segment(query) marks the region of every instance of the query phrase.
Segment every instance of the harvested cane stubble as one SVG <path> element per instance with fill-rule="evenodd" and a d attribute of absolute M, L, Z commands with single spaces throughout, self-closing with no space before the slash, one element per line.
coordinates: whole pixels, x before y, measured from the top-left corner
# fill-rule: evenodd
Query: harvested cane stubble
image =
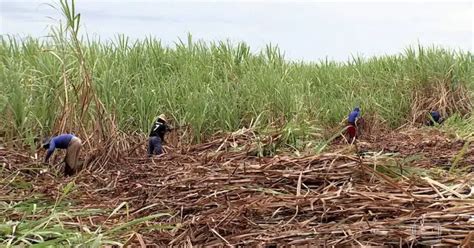
<path fill-rule="evenodd" d="M 218 245 L 318 245 L 325 246 L 374 245 L 421 245 L 472 246 L 474 234 L 474 199 L 473 172 L 454 179 L 433 179 L 427 176 L 403 176 L 396 178 L 385 175 L 377 169 L 384 166 L 384 159 L 369 155 L 361 156 L 332 153 L 294 157 L 281 155 L 270 158 L 260 158 L 248 156 L 248 151 L 232 151 L 232 146 L 245 144 L 246 140 L 227 137 L 202 144 L 179 149 L 152 160 L 131 156 L 118 163 L 110 163 L 101 173 L 84 171 L 76 179 L 77 188 L 70 198 L 83 208 L 112 208 L 123 202 L 129 202 L 130 216 L 119 214 L 102 224 L 106 216 L 91 216 L 83 221 L 97 226 L 103 224 L 106 229 L 128 218 L 137 218 L 157 213 L 170 213 L 171 216 L 148 222 L 135 229 L 140 235 L 140 242 L 162 245 Z M 58 189 L 72 179 L 21 171 L 32 161 L 28 156 L 0 150 L 6 169 L 3 173 L 19 171 L 35 183 L 32 192 L 19 192 L 7 185 L 1 188 L 2 194 L 26 197 L 31 194 L 40 192 L 53 199 L 59 194 Z M 176 226 L 171 230 L 150 230 L 145 228 L 158 223 Z"/>

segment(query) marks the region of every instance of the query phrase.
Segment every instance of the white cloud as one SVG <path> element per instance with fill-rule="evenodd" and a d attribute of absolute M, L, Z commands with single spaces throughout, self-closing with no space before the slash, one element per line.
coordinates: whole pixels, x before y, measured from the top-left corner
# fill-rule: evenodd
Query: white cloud
<path fill-rule="evenodd" d="M 104 1 L 78 0 L 76 8 L 82 15 L 83 26 L 89 35 L 98 34 L 102 40 L 115 37 L 118 32 L 135 38 L 141 38 L 151 35 L 161 38 L 165 44 L 172 44 L 179 37 L 185 37 L 189 31 L 194 37 L 209 40 L 225 39 L 242 40 L 250 44 L 252 48 L 261 48 L 267 43 L 278 44 L 289 57 L 294 58 L 319 59 L 327 56 L 338 59 L 345 59 L 352 54 L 377 55 L 402 51 L 407 45 L 415 45 L 419 42 L 423 45 L 435 45 L 472 50 L 472 2 L 447 2 L 431 1 L 422 3 L 404 2 L 394 2 L 386 3 L 343 1 L 330 2 L 298 1 L 220 1 L 151 1 L 146 0 L 132 1 Z M 46 6 L 39 0 L 7 2 L 2 1 L 0 33 L 28 33 L 38 37 L 47 34 L 46 25 L 55 23 L 46 16 L 58 16 L 57 12 Z"/>

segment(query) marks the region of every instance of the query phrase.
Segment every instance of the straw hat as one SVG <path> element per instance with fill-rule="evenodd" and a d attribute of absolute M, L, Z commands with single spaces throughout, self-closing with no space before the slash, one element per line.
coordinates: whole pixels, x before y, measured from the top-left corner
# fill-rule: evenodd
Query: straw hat
<path fill-rule="evenodd" d="M 158 117 L 158 119 L 160 119 L 165 122 L 167 122 L 166 117 L 164 114 L 160 114 Z"/>

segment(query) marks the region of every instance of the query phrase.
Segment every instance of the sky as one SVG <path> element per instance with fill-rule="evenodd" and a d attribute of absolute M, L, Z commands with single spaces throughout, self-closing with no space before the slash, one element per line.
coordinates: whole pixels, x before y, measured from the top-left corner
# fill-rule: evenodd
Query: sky
<path fill-rule="evenodd" d="M 104 40 L 116 39 L 117 34 L 123 34 L 133 39 L 142 39 L 150 36 L 160 39 L 165 44 L 172 46 L 180 38 L 185 40 L 188 33 L 192 34 L 193 38 L 208 41 L 229 40 L 233 42 L 243 41 L 250 45 L 253 51 L 257 51 L 270 43 L 278 46 L 285 53 L 285 57 L 292 60 L 316 61 L 327 58 L 342 61 L 349 59 L 352 55 L 366 57 L 400 53 L 409 46 L 438 46 L 466 51 L 473 51 L 474 34 L 473 29 L 473 4 L 469 1 L 409 1 L 398 2 L 380 1 L 334 1 L 330 2 L 302 1 L 251 1 L 237 0 L 205 1 L 161 0 L 157 1 L 145 0 L 135 1 L 95 0 L 76 0 L 76 10 L 81 14 L 82 32 L 92 38 Z M 50 25 L 56 25 L 60 13 L 49 5 L 56 5 L 58 1 L 36 0 L 0 0 L 0 35 L 44 37 L 48 34 Z"/>

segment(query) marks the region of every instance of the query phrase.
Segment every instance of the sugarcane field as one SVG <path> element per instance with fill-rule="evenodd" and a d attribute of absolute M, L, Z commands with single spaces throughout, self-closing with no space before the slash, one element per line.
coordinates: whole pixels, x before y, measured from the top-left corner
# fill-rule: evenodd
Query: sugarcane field
<path fill-rule="evenodd" d="M 27 15 L 30 3 L 3 3 L 0 43 L 0 227 L 0 247 L 474 247 L 474 81 L 472 49 L 457 49 L 441 45 L 413 45 L 392 54 L 353 56 L 342 62 L 336 59 L 300 60 L 286 57 L 286 52 L 272 42 L 256 50 L 246 43 L 195 37 L 190 33 L 170 45 L 161 40 L 171 28 L 163 28 L 154 36 L 134 39 L 111 30 L 114 38 L 100 39 L 87 31 L 107 25 L 96 20 L 101 16 L 126 33 L 130 29 L 137 33 L 157 25 L 178 25 L 202 21 L 210 31 L 212 15 L 219 23 L 214 33 L 237 22 L 237 15 L 260 20 L 256 12 L 273 9 L 273 2 L 194 3 L 188 2 L 124 3 L 116 17 L 105 10 L 120 3 L 96 3 L 60 0 L 38 2 L 46 12 L 55 16 L 43 31 L 48 35 L 18 37 L 10 28 L 20 30 L 20 19 Z M 343 5 L 320 2 L 280 3 L 274 13 L 297 11 L 291 18 L 310 18 L 312 8 L 341 9 Z M 368 7 L 390 12 L 398 6 L 374 3 Z M 147 26 L 127 15 L 138 10 Z M 164 11 L 147 15 L 157 4 Z M 291 27 L 286 36 L 297 35 L 298 28 Z M 191 11 L 183 20 L 172 15 Z M 437 8 L 420 5 L 421 10 L 433 11 Z M 472 3 L 459 8 L 473 10 Z M 25 25 L 34 25 L 30 16 Z M 390 18 L 375 14 L 371 18 Z M 423 11 L 415 13 L 423 20 Z"/>

